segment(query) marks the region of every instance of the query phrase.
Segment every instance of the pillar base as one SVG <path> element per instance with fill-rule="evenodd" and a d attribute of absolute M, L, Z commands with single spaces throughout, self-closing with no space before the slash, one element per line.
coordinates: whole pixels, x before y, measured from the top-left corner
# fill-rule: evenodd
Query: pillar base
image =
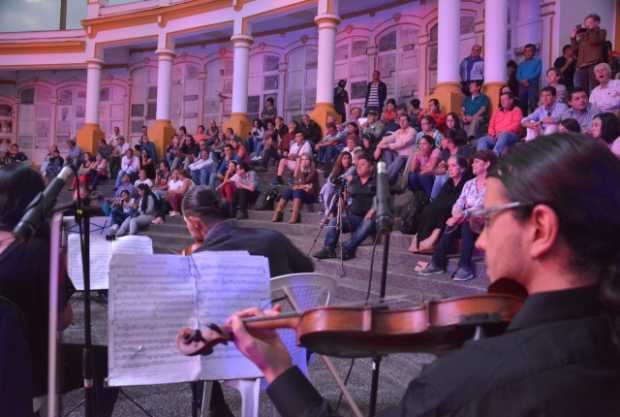
<path fill-rule="evenodd" d="M 444 83 L 440 83 L 436 85 L 434 92 L 431 97 L 440 101 L 442 111 L 446 113 L 453 112 L 460 113 L 464 96 L 461 90 L 460 84 L 456 82 L 448 82 Z"/>
<path fill-rule="evenodd" d="M 94 155 L 98 148 L 100 140 L 106 136 L 98 124 L 92 123 L 85 123 L 83 127 L 77 131 L 77 143 L 81 150 L 85 152 L 89 152 Z"/>
<path fill-rule="evenodd" d="M 338 122 L 342 122 L 332 103 L 316 103 L 314 108 L 309 114 L 312 120 L 319 124 L 321 128 L 323 133 L 324 133 L 326 129 L 326 125 L 328 116 L 332 116 Z"/>
<path fill-rule="evenodd" d="M 484 94 L 488 97 L 491 103 L 491 108 L 489 114 L 495 109 L 499 109 L 499 93 L 502 87 L 506 85 L 505 83 L 501 82 L 488 82 L 490 83 L 485 83 L 482 90 Z"/>
<path fill-rule="evenodd" d="M 244 142 L 249 137 L 252 127 L 252 123 L 248 117 L 246 113 L 231 113 L 230 117 L 224 124 L 224 128 L 232 128 L 235 134 L 241 138 Z"/>
<path fill-rule="evenodd" d="M 152 126 L 148 127 L 148 136 L 151 141 L 156 145 L 157 152 L 161 159 L 163 159 L 165 152 L 166 147 L 170 144 L 171 140 L 175 133 L 175 129 L 171 126 L 171 120 L 161 119 L 155 121 Z"/>

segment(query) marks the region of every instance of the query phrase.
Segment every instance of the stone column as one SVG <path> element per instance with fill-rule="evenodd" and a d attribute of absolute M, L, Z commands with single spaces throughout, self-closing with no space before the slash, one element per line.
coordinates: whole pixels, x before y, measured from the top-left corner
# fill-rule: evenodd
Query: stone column
<path fill-rule="evenodd" d="M 311 118 L 319 124 L 325 132 L 326 119 L 329 115 L 334 116 L 339 121 L 339 117 L 335 111 L 333 100 L 335 68 L 336 31 L 340 20 L 339 16 L 332 14 L 321 14 L 315 17 L 315 22 L 318 27 L 318 52 L 316 102 L 314 110 L 310 114 Z"/>
<path fill-rule="evenodd" d="M 91 58 L 87 60 L 87 86 L 86 97 L 85 120 L 84 126 L 77 132 L 77 141 L 80 148 L 84 151 L 95 153 L 97 149 L 100 139 L 105 136 L 104 132 L 100 129 L 99 123 L 99 110 L 100 98 L 101 76 L 103 61 L 96 58 Z"/>
<path fill-rule="evenodd" d="M 163 157 L 166 148 L 175 132 L 171 124 L 170 115 L 171 99 L 172 77 L 172 68 L 175 55 L 174 51 L 167 49 L 157 49 L 156 53 L 158 60 L 157 96 L 156 115 L 156 120 L 148 129 L 148 134 L 149 138 L 156 146 L 160 159 Z"/>
<path fill-rule="evenodd" d="M 459 67 L 460 33 L 460 0 L 438 0 L 438 41 L 437 84 L 433 96 L 440 101 L 442 108 L 445 112 L 460 111 L 463 97 L 460 86 Z"/>
<path fill-rule="evenodd" d="M 499 103 L 499 91 L 506 82 L 507 78 L 506 60 L 507 52 L 507 10 L 508 4 L 507 0 L 488 0 L 485 2 L 484 65 L 484 81 L 485 79 L 484 92 L 489 98 L 492 104 L 492 109 L 497 108 Z"/>
<path fill-rule="evenodd" d="M 251 46 L 253 43 L 253 37 L 249 35 L 240 33 L 230 37 L 233 44 L 233 81 L 232 92 L 231 115 L 226 127 L 231 127 L 237 135 L 244 139 L 248 137 L 251 130 L 251 122 L 247 115 L 248 86 L 249 82 L 249 54 Z"/>

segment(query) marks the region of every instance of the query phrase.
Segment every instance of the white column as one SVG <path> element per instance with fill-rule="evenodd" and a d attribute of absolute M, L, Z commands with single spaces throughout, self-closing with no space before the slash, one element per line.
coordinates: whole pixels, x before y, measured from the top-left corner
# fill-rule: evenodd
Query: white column
<path fill-rule="evenodd" d="M 231 113 L 240 113 L 247 114 L 248 82 L 249 84 L 249 56 L 250 48 L 253 42 L 253 38 L 249 35 L 239 34 L 232 36 L 234 52 L 233 63 L 233 80 Z"/>
<path fill-rule="evenodd" d="M 438 5 L 438 60 L 437 83 L 458 83 L 460 79 L 459 74 L 460 14 L 460 0 L 439 0 Z"/>
<path fill-rule="evenodd" d="M 172 77 L 172 67 L 175 54 L 172 50 L 164 49 L 159 49 L 155 52 L 158 58 L 158 68 L 157 97 L 156 120 L 170 120 L 170 116 Z"/>
<path fill-rule="evenodd" d="M 507 25 L 507 0 L 486 0 L 485 5 L 485 22 L 484 63 L 484 77 L 485 83 L 506 83 L 506 77 Z"/>
<path fill-rule="evenodd" d="M 98 124 L 99 120 L 100 87 L 103 61 L 99 59 L 93 58 L 87 60 L 87 86 L 86 99 L 85 120 L 85 124 Z"/>
<path fill-rule="evenodd" d="M 331 14 L 324 14 L 315 17 L 315 22 L 318 26 L 318 53 L 317 76 L 316 103 L 322 103 L 333 104 L 334 79 L 335 73 L 335 65 L 336 31 L 340 20 L 339 16 Z"/>

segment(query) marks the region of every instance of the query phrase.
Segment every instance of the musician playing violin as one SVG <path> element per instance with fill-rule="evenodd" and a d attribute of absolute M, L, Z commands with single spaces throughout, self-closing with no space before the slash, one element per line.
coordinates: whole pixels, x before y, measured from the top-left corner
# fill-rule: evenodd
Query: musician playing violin
<path fill-rule="evenodd" d="M 620 161 L 604 146 L 586 136 L 558 135 L 541 137 L 512 149 L 489 175 L 483 209 L 475 214 L 483 219 L 485 226 L 476 244 L 485 254 L 489 279 L 509 278 L 525 287 L 530 294 L 504 334 L 466 343 L 462 348 L 438 359 L 411 382 L 396 409 L 383 415 L 390 416 L 563 416 L 620 416 L 620 359 L 618 341 L 620 302 L 620 172 Z M 248 332 L 241 318 L 258 315 L 277 315 L 277 309 L 264 311 L 252 309 L 234 314 L 225 325 L 233 332 L 236 347 L 261 369 L 270 384 L 267 391 L 282 416 L 332 416 L 330 407 L 299 370 L 292 365 L 288 354 L 275 332 L 266 330 Z"/>

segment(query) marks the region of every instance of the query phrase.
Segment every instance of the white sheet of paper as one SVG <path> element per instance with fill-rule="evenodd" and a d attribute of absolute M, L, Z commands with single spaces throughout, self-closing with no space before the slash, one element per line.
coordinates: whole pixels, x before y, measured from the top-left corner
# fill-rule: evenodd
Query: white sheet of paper
<path fill-rule="evenodd" d="M 194 266 L 193 273 L 200 271 L 196 281 L 198 300 L 198 315 L 201 329 L 209 323 L 222 324 L 233 312 L 252 307 L 256 307 L 270 298 L 270 277 L 268 261 L 266 257 L 252 256 L 242 256 L 234 252 L 200 252 L 192 255 Z M 236 348 L 232 342 L 227 345 L 219 345 L 214 348 L 214 352 L 210 355 L 201 357 L 202 365 L 199 379 L 206 380 L 253 378 L 263 376 L 257 367 L 243 356 Z"/>
<path fill-rule="evenodd" d="M 195 288 L 195 281 L 189 270 L 190 266 L 189 258 L 176 255 L 124 255 L 118 254 L 112 257 L 110 268 L 110 286 L 108 312 L 109 323 L 108 328 L 109 345 L 108 352 L 108 385 L 113 386 L 142 385 L 179 382 L 196 380 L 200 372 L 200 358 L 183 356 L 177 350 L 175 341 L 178 331 L 183 327 L 196 327 Z"/>
<path fill-rule="evenodd" d="M 91 290 L 109 289 L 109 267 L 110 259 L 114 253 L 135 254 L 153 254 L 153 244 L 151 238 L 147 236 L 140 236 L 134 235 L 121 237 L 113 241 L 106 241 L 104 235 L 96 233 L 90 235 L 90 262 Z M 68 234 L 68 274 L 75 288 L 79 291 L 84 290 L 84 283 L 82 269 L 82 263 L 79 234 L 75 233 Z"/>

